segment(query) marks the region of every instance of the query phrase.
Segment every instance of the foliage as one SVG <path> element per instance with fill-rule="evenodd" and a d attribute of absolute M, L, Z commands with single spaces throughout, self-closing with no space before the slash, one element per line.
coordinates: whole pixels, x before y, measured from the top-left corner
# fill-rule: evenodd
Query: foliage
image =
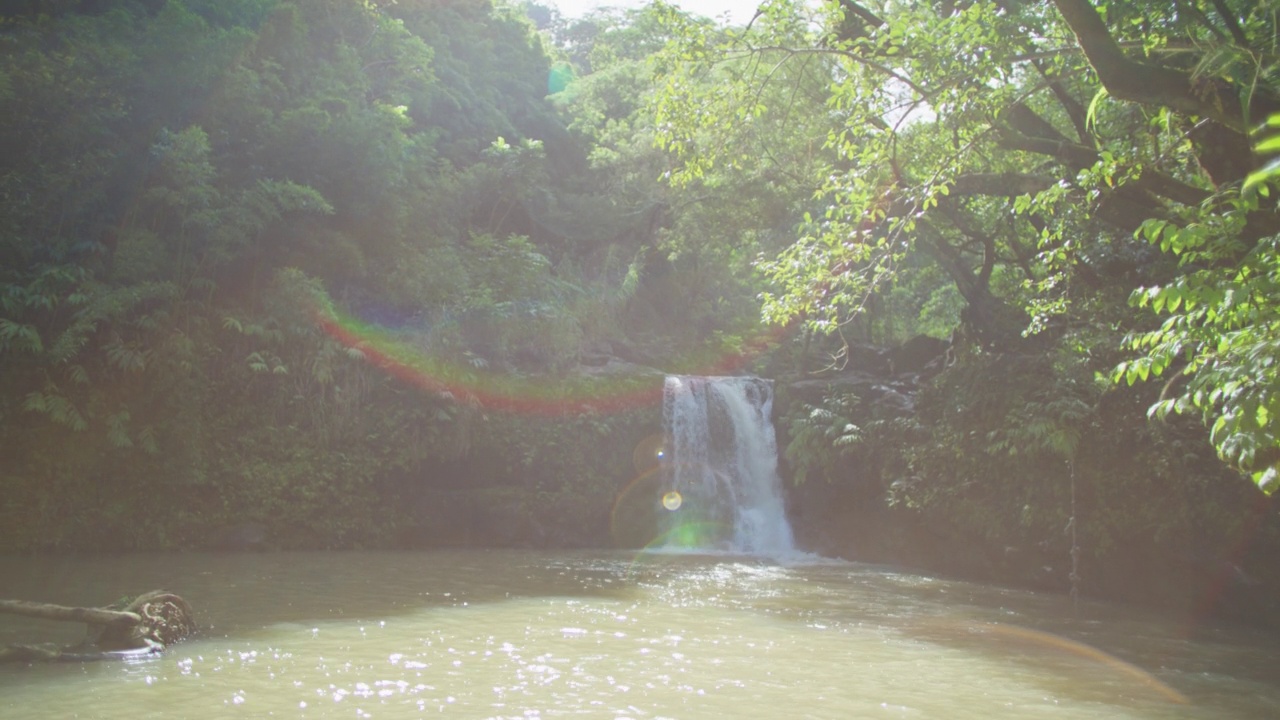
<path fill-rule="evenodd" d="M 1280 107 L 1280 86 L 1276 86 L 1275 3 L 1221 3 L 1192 11 L 1157 3 L 1095 6 L 1083 0 L 1055 0 L 1051 3 L 859 3 L 841 0 L 812 11 L 804 3 L 767 2 L 749 30 L 717 28 L 665 11 L 672 39 L 660 60 L 666 87 L 654 100 L 660 143 L 681 158 L 671 178 L 686 184 L 755 160 L 750 140 L 759 118 L 786 110 L 823 129 L 823 156 L 809 167 L 784 154 L 770 157 L 776 172 L 795 173 L 821 203 L 804 217 L 799 238 L 758 265 L 773 286 L 764 295 L 764 317 L 776 323 L 800 321 L 815 332 L 841 335 L 860 313 L 876 310 L 876 299 L 919 284 L 913 279 L 929 265 L 945 274 L 964 303 L 956 338 L 991 352 L 1018 351 L 1023 343 L 1051 343 L 1069 327 L 1119 325 L 1133 331 L 1133 359 L 1117 373 L 1131 381 L 1170 369 L 1186 379 L 1152 414 L 1193 409 L 1203 414 L 1220 455 L 1271 491 L 1280 447 L 1270 427 L 1274 327 L 1269 323 L 1272 241 L 1280 229 L 1266 169 L 1254 173 L 1247 132 Z M 820 114 L 806 109 L 802 99 L 762 102 L 769 94 L 798 87 L 791 75 L 821 66 Z M 1140 287 L 1135 299 L 1170 315 L 1161 330 L 1149 333 L 1143 315 L 1122 311 L 1114 296 L 1125 287 Z M 1150 239 L 1163 256 L 1141 245 Z"/>
<path fill-rule="evenodd" d="M 1108 566 L 1134 552 L 1162 558 L 1198 554 L 1238 536 L 1246 521 L 1240 509 L 1251 504 L 1249 484 L 1227 481 L 1230 472 L 1218 463 L 1210 447 L 1190 423 L 1144 424 L 1142 397 L 1121 397 L 1090 376 L 1090 366 L 1064 353 L 1040 356 L 975 354 L 960 358 L 919 392 L 913 412 L 905 414 L 850 395 L 830 394 L 819 407 L 792 406 L 785 450 L 797 482 L 831 484 L 865 503 L 880 502 L 910 514 L 954 543 L 967 543 L 973 556 L 1020 557 L 1026 573 L 1054 567 L 1053 575 L 1039 580 L 1066 590 L 1070 543 L 1065 531 L 1074 513 L 1081 542 L 1084 587 L 1097 591 Z"/>
<path fill-rule="evenodd" d="M 586 156 L 546 97 L 547 48 L 529 22 L 506 6 L 489 4 L 175 0 L 165 3 L 118 3 L 100 11 L 70 3 L 4 17 L 0 93 L 7 119 L 0 133 L 0 191 L 7 200 L 0 235 L 0 447 L 10 460 L 0 477 L 4 548 L 199 546 L 221 526 L 249 520 L 270 523 L 279 545 L 318 547 L 391 544 L 421 521 L 402 509 L 414 479 L 454 474 L 468 450 L 472 409 L 407 387 L 316 327 L 315 310 L 343 306 L 415 335 L 443 357 L 526 371 L 567 368 L 581 353 L 584 323 L 593 323 L 593 278 L 563 277 L 555 263 L 582 268 L 580 242 L 618 223 L 610 216 L 563 234 L 570 213 L 549 200 L 556 186 L 605 206 L 579 159 Z M 638 271 L 618 305 L 634 294 Z"/>
<path fill-rule="evenodd" d="M 1273 423 L 1280 409 L 1276 363 L 1280 333 L 1280 309 L 1273 303 L 1280 288 L 1280 267 L 1277 263 L 1277 236 L 1262 239 L 1240 259 L 1239 230 L 1244 214 L 1256 204 L 1242 199 L 1235 203 L 1239 210 L 1192 218 L 1180 227 L 1164 220 L 1149 220 L 1141 230 L 1143 235 L 1180 260 L 1186 271 L 1167 284 L 1135 290 L 1133 304 L 1166 316 L 1159 328 L 1131 335 L 1127 344 L 1141 356 L 1116 367 L 1115 378 L 1129 383 L 1168 375 L 1160 401 L 1151 406 L 1151 416 L 1162 419 L 1172 412 L 1200 414 L 1211 428 L 1210 437 L 1222 459 L 1249 472 L 1264 492 L 1272 493 L 1280 484 L 1276 469 L 1280 458 L 1280 439 Z"/>
<path fill-rule="evenodd" d="M 262 522 L 280 547 L 341 547 L 601 539 L 611 499 L 633 475 L 629 454 L 640 436 L 657 431 L 654 406 L 621 409 L 611 393 L 640 389 L 590 367 L 618 358 L 696 372 L 757 351 L 761 314 L 846 359 L 851 341 L 899 342 L 919 334 L 952 339 L 951 365 L 910 412 L 882 414 L 870 397 L 835 390 L 789 416 L 789 462 L 808 486 L 855 477 L 868 493 L 926 513 L 949 514 L 974 538 L 1060 538 L 1070 469 L 1078 474 L 1096 554 L 1147 533 L 1214 532 L 1231 524 L 1218 473 L 1184 423 L 1139 428 L 1140 404 L 1204 416 L 1221 455 L 1267 485 L 1278 454 L 1273 428 L 1274 166 L 1255 167 L 1245 134 L 1275 111 L 1274 3 L 1223 2 L 1191 13 L 1151 3 L 1106 5 L 1101 33 L 1076 0 L 1047 3 L 767 2 L 749 28 L 723 27 L 664 5 L 565 19 L 492 1 L 171 0 L 161 3 L 35 3 L 0 18 L 0 376 L 0 547 L 23 550 L 205 547 L 228 524 Z M 504 414 L 504 395 L 527 391 L 530 402 L 574 411 L 556 418 Z M 339 342 L 317 318 L 354 318 L 368 333 Z M 1129 386 L 1104 391 L 1092 379 L 1116 368 Z M 428 369 L 457 384 L 455 395 L 420 375 Z M 1275 146 L 1267 128 L 1253 135 L 1260 153 Z M 507 529 L 487 537 L 468 536 L 468 526 Z M 1135 381 L 1163 376 L 1164 395 Z"/>
<path fill-rule="evenodd" d="M 797 484 L 805 482 L 811 474 L 829 478 L 837 475 L 849 450 L 863 439 L 863 431 L 846 417 L 856 397 L 834 395 L 828 397 L 823 407 L 803 404 L 789 416 L 787 429 L 789 440 L 785 447 L 784 454 L 791 467 L 793 480 Z"/>

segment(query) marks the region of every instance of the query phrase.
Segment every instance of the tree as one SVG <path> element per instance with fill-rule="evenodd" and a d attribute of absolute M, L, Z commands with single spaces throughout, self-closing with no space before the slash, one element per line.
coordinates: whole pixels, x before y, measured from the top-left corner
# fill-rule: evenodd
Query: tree
<path fill-rule="evenodd" d="M 60 3 L 1 20 L 0 97 L 7 119 L 0 131 L 0 191 L 7 209 L 0 221 L 0 449 L 12 460 L 0 474 L 5 547 L 196 545 L 203 531 L 247 512 L 254 521 L 271 512 L 292 528 L 328 524 L 332 544 L 390 536 L 394 524 L 370 519 L 395 500 L 387 486 L 425 461 L 456 460 L 459 411 L 437 396 L 418 397 L 316 326 L 316 309 L 332 295 L 346 308 L 407 318 L 409 329 L 439 340 L 435 318 L 457 317 L 474 305 L 551 301 L 557 285 L 543 246 L 549 233 L 512 233 L 548 179 L 543 166 L 566 167 L 565 132 L 546 96 L 547 56 L 533 27 L 506 6 L 255 0 L 177 0 L 159 3 Z M 572 333 L 573 318 L 511 318 L 524 343 L 552 345 Z M 502 132 L 520 152 L 518 168 L 484 154 Z M 342 494 L 367 499 L 340 516 L 332 511 Z M 451 115 L 444 103 L 450 94 L 466 102 L 466 117 Z"/>
<path fill-rule="evenodd" d="M 1269 427 L 1276 410 L 1269 368 L 1274 360 L 1274 331 L 1268 320 L 1243 332 L 1244 319 L 1269 315 L 1270 250 L 1280 220 L 1264 186 L 1242 194 L 1242 184 L 1254 166 L 1246 133 L 1276 109 L 1275 2 L 1111 3 L 1097 7 L 1084 0 L 858 4 L 829 1 L 811 18 L 800 3 L 768 2 L 748 31 L 710 31 L 669 14 L 681 41 L 671 49 L 668 88 L 656 109 L 670 119 L 661 140 L 677 152 L 709 134 L 684 161 L 686 177 L 736 161 L 741 125 L 722 124 L 777 78 L 777 72 L 747 76 L 719 92 L 681 93 L 689 78 L 723 62 L 772 57 L 779 68 L 817 55 L 829 64 L 827 144 L 837 159 L 809 179 L 827 207 L 802 227 L 801 238 L 762 267 L 777 289 L 766 298 L 765 315 L 777 323 L 800 318 L 819 331 L 836 332 L 861 310 L 871 293 L 895 283 L 911 257 L 924 255 L 945 272 L 966 303 L 960 330 L 977 351 L 1008 351 L 1034 336 L 1047 343 L 1111 324 L 1134 332 L 1127 346 L 1139 356 L 1119 370 L 1128 379 L 1177 374 L 1156 413 L 1194 409 L 1206 412 L 1220 456 L 1272 490 L 1280 447 Z M 1155 303 L 1170 317 L 1153 335 L 1144 316 L 1123 310 L 1114 299 L 1124 287 L 1135 288 L 1134 305 Z"/>

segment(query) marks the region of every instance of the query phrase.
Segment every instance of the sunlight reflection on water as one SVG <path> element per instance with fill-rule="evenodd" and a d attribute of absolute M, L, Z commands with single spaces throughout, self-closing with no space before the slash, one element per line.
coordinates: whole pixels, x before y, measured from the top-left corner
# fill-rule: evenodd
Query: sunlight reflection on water
<path fill-rule="evenodd" d="M 414 717 L 444 714 L 469 718 L 589 717 L 756 718 L 1280 718 L 1280 689 L 1269 679 L 1280 653 L 1250 634 L 1207 629 L 1198 640 L 1179 639 L 1176 628 L 1115 607 L 1091 606 L 1075 621 L 1068 600 L 831 562 L 786 566 L 733 556 L 661 555 L 637 561 L 629 554 L 544 554 L 517 552 L 207 555 L 41 560 L 0 559 L 7 596 L 74 604 L 97 604 L 130 592 L 165 586 L 187 597 L 210 630 L 152 662 L 0 668 L 0 717 Z M 46 640 L 54 624 L 2 618 L 0 643 Z M 1161 687 L 1188 698 L 1181 706 Z"/>

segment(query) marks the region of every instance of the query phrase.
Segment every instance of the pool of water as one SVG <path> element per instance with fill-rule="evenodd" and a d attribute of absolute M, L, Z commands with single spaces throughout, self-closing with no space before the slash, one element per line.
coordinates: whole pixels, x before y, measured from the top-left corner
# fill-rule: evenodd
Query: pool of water
<path fill-rule="evenodd" d="M 94 606 L 158 587 L 179 593 L 196 609 L 204 631 L 158 658 L 142 661 L 0 666 L 0 718 L 405 718 L 445 716 L 467 718 L 1280 718 L 1280 644 L 1243 629 L 1186 625 L 1112 605 L 1082 604 L 1075 613 L 1069 599 L 902 573 L 887 569 L 822 560 L 780 564 L 737 556 L 457 551 L 424 553 L 200 554 L 47 559 L 0 558 L 0 597 Z M 0 615 L 0 643 L 56 641 L 71 644 L 83 630 L 74 625 Z"/>

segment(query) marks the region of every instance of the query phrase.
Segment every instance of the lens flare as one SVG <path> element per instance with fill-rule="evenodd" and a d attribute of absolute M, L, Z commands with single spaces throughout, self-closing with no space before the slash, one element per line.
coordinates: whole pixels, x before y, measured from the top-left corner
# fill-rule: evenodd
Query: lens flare
<path fill-rule="evenodd" d="M 942 632 L 943 637 L 968 641 L 986 638 L 997 640 L 1003 645 L 1021 644 L 1076 657 L 1106 667 L 1114 673 L 1148 689 L 1163 700 L 1178 704 L 1189 704 L 1189 700 L 1184 694 L 1163 682 L 1146 670 L 1090 645 L 1047 632 L 1009 624 L 978 622 L 959 622 L 947 620 L 922 623 L 916 630 L 924 630 L 925 637 Z"/>
<path fill-rule="evenodd" d="M 491 372 L 466 364 L 453 363 L 427 355 L 404 333 L 361 321 L 329 307 L 315 307 L 312 314 L 321 330 L 347 348 L 358 351 L 371 364 L 403 382 L 446 399 L 468 403 L 489 410 L 548 416 L 622 412 L 661 403 L 663 390 L 661 379 L 655 372 L 592 377 L 571 375 L 530 377 Z M 785 331 L 785 327 L 772 327 L 730 350 L 708 347 L 695 356 L 670 359 L 670 372 L 703 375 L 733 374 L 755 356 L 773 346 Z M 664 460 L 667 452 L 659 450 Z"/>
<path fill-rule="evenodd" d="M 645 545 L 651 538 L 659 525 L 658 511 L 651 499 L 659 492 L 660 485 L 665 482 L 660 466 L 655 465 L 631 480 L 616 496 L 610 515 L 610 533 L 617 547 L 630 548 Z"/>
<path fill-rule="evenodd" d="M 638 442 L 633 451 L 633 464 L 637 473 L 644 473 L 648 472 L 669 459 L 669 439 L 664 435 L 659 433 L 647 436 Z"/>
<path fill-rule="evenodd" d="M 1145 670 L 1092 646 L 1049 633 L 1017 626 L 993 623 L 979 625 L 976 629 L 1002 638 L 1023 641 L 1064 652 L 1105 666 L 1120 675 L 1148 688 L 1167 701 L 1179 704 L 1186 704 L 1190 701 L 1185 695 L 1161 681 Z"/>
<path fill-rule="evenodd" d="M 572 65 L 567 62 L 561 61 L 553 64 L 548 73 L 548 94 L 552 95 L 567 90 L 575 79 L 575 74 Z"/>
<path fill-rule="evenodd" d="M 668 461 L 657 462 L 631 480 L 617 493 L 610 514 L 610 532 L 616 546 L 622 548 L 644 547 L 649 548 L 661 547 L 690 549 L 709 546 L 714 543 L 715 533 L 722 529 L 721 525 L 696 517 L 698 513 L 693 500 L 685 498 L 681 492 L 671 487 L 670 480 L 674 464 Z M 673 524 L 673 513 L 683 508 L 687 510 L 679 520 Z M 640 444 L 651 442 L 647 439 Z"/>
<path fill-rule="evenodd" d="M 632 577 L 643 561 L 659 562 L 672 551 L 697 551 L 713 546 L 716 538 L 723 537 L 728 528 L 720 523 L 706 521 L 702 522 L 683 522 L 656 536 L 639 550 L 628 565 L 627 576 Z"/>

